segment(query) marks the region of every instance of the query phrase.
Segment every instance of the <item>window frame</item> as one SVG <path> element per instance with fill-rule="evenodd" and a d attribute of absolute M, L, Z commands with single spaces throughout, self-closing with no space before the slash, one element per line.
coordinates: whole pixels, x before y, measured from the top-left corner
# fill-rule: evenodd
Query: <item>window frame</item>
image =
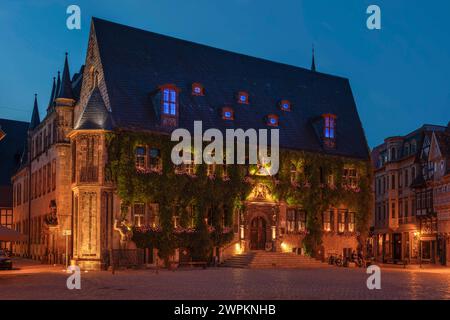
<path fill-rule="evenodd" d="M 174 118 L 178 117 L 179 109 L 179 95 L 180 89 L 173 84 L 166 84 L 159 87 L 161 94 L 161 114 L 165 117 L 169 117 Z M 176 94 L 174 100 L 172 100 L 172 93 Z M 166 104 L 168 104 L 168 109 L 166 114 L 165 109 Z M 166 100 L 166 89 L 168 92 L 168 100 Z M 174 109 L 174 113 L 172 113 L 172 106 Z"/>
<path fill-rule="evenodd" d="M 326 114 L 322 115 L 324 122 L 324 128 L 323 132 L 324 136 L 325 139 L 334 140 L 336 139 L 336 124 L 337 116 L 333 114 Z"/>

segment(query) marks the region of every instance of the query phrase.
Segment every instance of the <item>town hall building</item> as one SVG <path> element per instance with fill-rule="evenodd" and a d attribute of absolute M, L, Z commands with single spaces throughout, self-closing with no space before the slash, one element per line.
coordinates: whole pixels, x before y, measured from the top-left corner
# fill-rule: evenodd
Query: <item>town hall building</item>
<path fill-rule="evenodd" d="M 29 236 L 28 240 L 13 244 L 14 253 L 50 263 L 62 263 L 69 258 L 85 269 L 98 269 L 113 264 L 115 251 L 145 250 L 145 262 L 153 264 L 157 257 L 166 262 L 202 261 L 217 257 L 222 261 L 233 255 L 254 251 L 289 252 L 323 259 L 332 254 L 347 254 L 355 250 L 365 250 L 371 216 L 371 167 L 369 150 L 348 79 L 317 72 L 314 60 L 310 70 L 218 49 L 94 18 L 93 17 L 85 63 L 74 76 L 70 74 L 67 54 L 63 71 L 54 79 L 51 97 L 42 121 L 36 97 L 21 167 L 12 178 L 15 189 L 23 190 L 14 205 L 13 228 Z M 170 133 L 178 127 L 193 131 L 194 121 L 202 121 L 203 129 L 278 129 L 280 138 L 280 171 L 274 176 L 265 165 L 196 165 L 192 162 L 176 166 L 170 161 L 171 146 Z"/>

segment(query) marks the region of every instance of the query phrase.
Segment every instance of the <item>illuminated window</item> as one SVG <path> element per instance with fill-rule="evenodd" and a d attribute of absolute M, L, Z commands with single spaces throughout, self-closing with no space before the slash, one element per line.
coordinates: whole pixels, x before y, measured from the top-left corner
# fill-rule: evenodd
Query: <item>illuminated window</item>
<path fill-rule="evenodd" d="M 135 163 L 136 169 L 140 170 L 144 170 L 146 167 L 146 156 L 147 158 L 146 152 L 146 148 L 144 147 L 137 147 L 135 151 Z"/>
<path fill-rule="evenodd" d="M 177 102 L 178 94 L 178 89 L 173 85 L 166 85 L 161 87 L 162 95 L 162 112 L 164 115 L 171 116 L 176 116 L 177 114 L 177 110 L 178 100 Z"/>
<path fill-rule="evenodd" d="M 247 92 L 244 92 L 242 91 L 238 93 L 238 103 L 243 104 L 247 104 L 249 103 L 248 99 L 249 101 L 249 96 Z"/>
<path fill-rule="evenodd" d="M 192 86 L 192 95 L 199 96 L 203 96 L 204 94 L 204 87 L 199 83 L 193 83 Z"/>
<path fill-rule="evenodd" d="M 346 186 L 350 187 L 355 188 L 358 186 L 358 177 L 357 170 L 354 168 L 344 168 L 343 173 L 343 182 Z"/>
<path fill-rule="evenodd" d="M 139 227 L 144 225 L 145 223 L 145 204 L 143 203 L 135 203 L 133 207 L 133 220 L 134 226 L 135 226 Z"/>
<path fill-rule="evenodd" d="M 193 176 L 195 173 L 195 166 L 193 162 L 193 155 L 191 152 L 190 156 L 190 160 L 188 160 L 181 164 L 175 166 L 175 174 L 181 175 L 184 174 Z"/>
<path fill-rule="evenodd" d="M 288 209 L 287 214 L 287 232 L 290 233 L 296 233 L 305 232 L 306 230 L 306 213 L 304 210 L 294 209 Z"/>
<path fill-rule="evenodd" d="M 330 210 L 323 213 L 323 229 L 325 232 L 329 232 L 333 230 L 333 216 L 334 214 L 333 210 Z"/>
<path fill-rule="evenodd" d="M 152 171 L 161 171 L 162 169 L 162 163 L 161 159 L 160 150 L 156 148 L 149 148 L 148 157 L 149 164 L 149 169 Z"/>
<path fill-rule="evenodd" d="M 324 134 L 325 138 L 330 139 L 335 139 L 335 132 L 336 116 L 331 114 L 325 114 L 327 115 L 323 115 L 324 119 Z"/>
<path fill-rule="evenodd" d="M 226 107 L 222 109 L 222 118 L 225 120 L 234 120 L 234 112 L 232 108 Z"/>
<path fill-rule="evenodd" d="M 347 211 L 345 210 L 339 210 L 338 215 L 338 232 L 341 233 L 345 232 L 346 223 L 346 219 Z"/>
<path fill-rule="evenodd" d="M 292 184 L 293 184 L 297 183 L 298 175 L 297 167 L 293 164 L 291 164 L 290 171 L 290 180 Z"/>
<path fill-rule="evenodd" d="M 355 232 L 355 213 L 353 212 L 348 212 L 347 221 L 347 230 L 350 232 Z"/>
<path fill-rule="evenodd" d="M 291 105 L 289 101 L 287 100 L 282 100 L 280 103 L 280 109 L 284 111 L 291 111 Z"/>
<path fill-rule="evenodd" d="M 268 116 L 267 117 L 267 125 L 277 127 L 279 123 L 279 119 L 277 115 L 270 115 Z"/>

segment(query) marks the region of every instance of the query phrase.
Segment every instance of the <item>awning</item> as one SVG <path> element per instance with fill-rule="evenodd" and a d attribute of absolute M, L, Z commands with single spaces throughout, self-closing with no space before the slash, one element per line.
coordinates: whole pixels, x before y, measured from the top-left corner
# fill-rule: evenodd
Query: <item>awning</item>
<path fill-rule="evenodd" d="M 6 242 L 13 241 L 21 241 L 26 239 L 26 236 L 25 236 L 18 232 L 14 230 L 6 228 L 7 227 L 0 226 L 0 241 L 8 241 Z"/>

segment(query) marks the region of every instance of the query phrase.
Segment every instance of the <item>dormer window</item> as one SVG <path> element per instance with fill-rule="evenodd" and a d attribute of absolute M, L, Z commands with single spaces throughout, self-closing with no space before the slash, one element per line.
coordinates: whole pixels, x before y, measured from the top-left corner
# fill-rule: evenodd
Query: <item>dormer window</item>
<path fill-rule="evenodd" d="M 267 116 L 267 125 L 270 126 L 274 126 L 274 127 L 278 126 L 279 122 L 279 119 L 277 115 L 272 114 Z"/>
<path fill-rule="evenodd" d="M 324 122 L 324 137 L 327 139 L 335 139 L 336 120 L 336 116 L 332 114 L 325 114 L 324 116 L 323 114 Z"/>
<path fill-rule="evenodd" d="M 204 87 L 199 83 L 193 83 L 192 86 L 192 95 L 197 96 L 204 96 Z"/>
<path fill-rule="evenodd" d="M 177 115 L 178 103 L 178 92 L 179 90 L 173 85 L 166 85 L 161 87 L 162 97 L 162 113 L 165 115 L 171 116 L 175 116 Z"/>
<path fill-rule="evenodd" d="M 248 104 L 249 102 L 249 96 L 247 92 L 242 91 L 238 93 L 238 103 L 243 104 Z"/>
<path fill-rule="evenodd" d="M 280 109 L 284 111 L 291 111 L 291 105 L 289 101 L 287 100 L 282 100 L 280 103 Z"/>
<path fill-rule="evenodd" d="M 224 107 L 222 110 L 222 118 L 225 120 L 234 120 L 234 111 L 233 109 L 228 107 Z"/>

